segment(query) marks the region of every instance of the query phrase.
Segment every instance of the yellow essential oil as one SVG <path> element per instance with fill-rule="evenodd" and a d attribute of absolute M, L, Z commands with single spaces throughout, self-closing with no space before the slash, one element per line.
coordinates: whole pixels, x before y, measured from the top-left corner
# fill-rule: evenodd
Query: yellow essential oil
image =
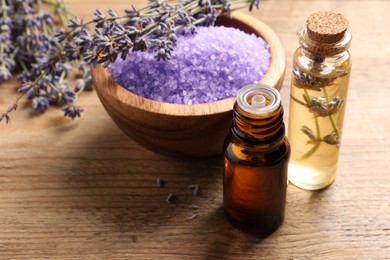
<path fill-rule="evenodd" d="M 341 139 L 351 67 L 350 55 L 347 50 L 351 42 L 351 35 L 347 28 L 348 23 L 342 15 L 331 12 L 318 12 L 309 17 L 307 24 L 298 34 L 301 46 L 296 51 L 293 58 L 293 71 L 292 78 L 288 135 L 292 148 L 289 169 L 289 180 L 295 185 L 303 189 L 314 190 L 325 188 L 335 180 Z M 327 28 L 326 33 L 322 32 L 323 28 Z"/>

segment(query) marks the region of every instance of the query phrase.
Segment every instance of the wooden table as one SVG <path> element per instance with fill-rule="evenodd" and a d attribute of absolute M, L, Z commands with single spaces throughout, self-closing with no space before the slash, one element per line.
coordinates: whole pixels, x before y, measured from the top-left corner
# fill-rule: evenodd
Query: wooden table
<path fill-rule="evenodd" d="M 159 259 L 390 259 L 390 85 L 388 77 L 390 65 L 389 1 L 266 0 L 261 2 L 261 9 L 251 13 L 270 25 L 280 37 L 286 49 L 287 71 L 282 92 L 284 108 L 288 110 L 292 53 L 298 45 L 295 33 L 304 23 L 307 16 L 314 11 L 336 9 L 349 18 L 354 40 L 350 49 L 354 62 L 344 128 L 344 132 L 337 181 L 327 189 L 316 192 L 303 191 L 289 184 L 285 222 L 276 232 L 264 239 L 245 234 L 232 228 L 224 218 L 221 208 L 222 197 L 221 166 L 219 158 L 203 160 L 188 160 L 165 157 L 144 149 L 125 136 L 114 124 L 104 111 L 94 91 L 80 97 L 80 103 L 86 108 L 83 117 L 73 121 L 63 118 L 60 110 L 51 110 L 44 114 L 32 115 L 29 107 L 22 106 L 13 116 L 11 125 L 0 125 L 0 259 L 29 259 L 33 257 L 55 259 Z M 82 1 L 68 0 L 71 10 L 76 14 L 89 20 L 95 8 L 106 9 L 110 7 L 119 10 L 129 6 L 130 1 L 86 0 Z M 3 108 L 15 97 L 16 81 L 0 84 L 0 101 Z M 194 198 L 186 184 L 199 184 L 202 194 Z M 195 211 L 188 208 L 192 203 L 200 206 L 198 219 L 188 220 Z M 168 204 L 164 201 L 169 193 L 177 195 L 174 203 Z M 155 187 L 158 176 L 166 182 L 163 188 Z M 143 2 L 132 2 L 139 5 Z"/>

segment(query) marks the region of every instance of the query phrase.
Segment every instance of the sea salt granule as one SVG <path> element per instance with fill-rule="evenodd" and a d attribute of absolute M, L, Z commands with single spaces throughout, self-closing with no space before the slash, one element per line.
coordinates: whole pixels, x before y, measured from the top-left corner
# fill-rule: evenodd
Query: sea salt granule
<path fill-rule="evenodd" d="M 113 79 L 122 86 L 134 93 L 143 97 L 157 101 L 180 104 L 192 104 L 212 102 L 234 96 L 241 87 L 259 81 L 267 71 L 270 63 L 270 54 L 269 47 L 263 39 L 256 36 L 247 34 L 235 28 L 217 27 L 198 27 L 196 35 L 179 36 L 170 61 L 157 61 L 153 52 L 133 52 L 129 53 L 126 60 L 119 59 L 108 67 Z"/>

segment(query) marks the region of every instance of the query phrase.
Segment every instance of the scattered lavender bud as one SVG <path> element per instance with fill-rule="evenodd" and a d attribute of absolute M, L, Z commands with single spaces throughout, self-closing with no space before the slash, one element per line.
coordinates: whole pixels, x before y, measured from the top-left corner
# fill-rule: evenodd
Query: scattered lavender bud
<path fill-rule="evenodd" d="M 173 202 L 175 197 L 173 193 L 172 193 L 168 194 L 168 195 L 166 199 L 166 202 L 169 204 Z"/>
<path fill-rule="evenodd" d="M 189 217 L 186 219 L 189 221 L 193 220 L 197 218 L 199 214 L 196 212 L 194 213 Z"/>
<path fill-rule="evenodd" d="M 199 194 L 199 190 L 200 190 L 198 185 L 196 184 L 190 184 L 192 185 L 187 185 L 187 189 L 193 189 L 193 193 L 192 193 L 194 197 L 198 196 Z"/>
<path fill-rule="evenodd" d="M 8 107 L 7 112 L 8 113 L 12 112 L 12 111 L 17 109 L 17 104 L 15 103 L 13 103 Z"/>
<path fill-rule="evenodd" d="M 157 179 L 157 187 L 162 188 L 164 185 L 164 181 L 162 179 L 158 178 Z"/>
<path fill-rule="evenodd" d="M 199 186 L 197 185 L 194 189 L 192 194 L 193 194 L 194 197 L 197 197 L 199 194 Z"/>
<path fill-rule="evenodd" d="M 10 116 L 9 118 L 8 114 L 0 114 L 0 123 L 5 117 L 5 121 L 7 125 L 10 121 Z"/>
<path fill-rule="evenodd" d="M 198 205 L 192 204 L 188 207 L 190 208 L 188 209 L 195 210 L 200 208 Z"/>
<path fill-rule="evenodd" d="M 190 184 L 185 187 L 188 189 L 194 189 L 199 185 L 195 184 Z"/>
<path fill-rule="evenodd" d="M 252 11 L 254 5 L 258 10 L 259 6 L 260 0 L 255 0 L 253 1 L 252 1 L 250 5 L 249 10 Z"/>
<path fill-rule="evenodd" d="M 80 113 L 84 111 L 81 107 L 72 105 L 68 105 L 64 107 L 63 106 L 62 111 L 63 111 L 65 116 L 71 118 L 72 120 L 77 117 L 80 117 Z"/>

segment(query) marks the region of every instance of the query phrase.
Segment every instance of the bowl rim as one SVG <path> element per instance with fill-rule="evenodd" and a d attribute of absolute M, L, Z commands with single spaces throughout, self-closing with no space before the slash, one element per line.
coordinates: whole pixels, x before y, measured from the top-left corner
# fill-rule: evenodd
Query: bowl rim
<path fill-rule="evenodd" d="M 94 84 L 97 91 L 104 91 L 105 95 L 109 95 L 115 99 L 119 99 L 119 101 L 137 108 L 143 110 L 159 114 L 178 116 L 198 116 L 216 114 L 231 111 L 236 100 L 236 96 L 231 97 L 216 101 L 207 103 L 193 104 L 177 104 L 157 101 L 139 96 L 129 91 L 117 83 L 112 79 L 108 70 L 97 64 L 97 68 L 92 68 L 93 76 L 98 74 L 108 81 L 108 86 L 100 86 L 106 84 L 98 84 L 95 79 Z M 259 82 L 273 86 L 280 90 L 284 77 L 285 69 L 285 54 L 284 49 L 276 33 L 266 24 L 254 17 L 245 13 L 238 11 L 231 13 L 231 19 L 236 20 L 245 25 L 252 27 L 269 45 L 271 54 L 271 61 L 268 70 Z M 104 89 L 107 87 L 112 89 Z"/>

